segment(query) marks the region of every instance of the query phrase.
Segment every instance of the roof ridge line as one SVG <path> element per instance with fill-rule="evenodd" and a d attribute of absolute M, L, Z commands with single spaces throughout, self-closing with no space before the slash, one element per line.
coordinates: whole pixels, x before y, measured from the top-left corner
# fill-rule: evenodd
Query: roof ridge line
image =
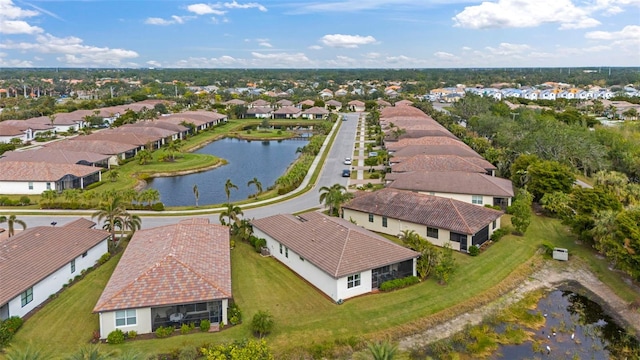
<path fill-rule="evenodd" d="M 467 231 L 471 233 L 471 230 L 464 217 L 460 212 L 454 201 L 453 200 L 455 199 L 452 199 L 448 198 L 448 199 L 451 203 L 452 206 L 455 210 L 461 220 L 461 221 L 467 229 Z M 473 205 L 471 206 L 475 206 L 477 205 Z M 473 237 L 473 234 L 472 235 Z"/>

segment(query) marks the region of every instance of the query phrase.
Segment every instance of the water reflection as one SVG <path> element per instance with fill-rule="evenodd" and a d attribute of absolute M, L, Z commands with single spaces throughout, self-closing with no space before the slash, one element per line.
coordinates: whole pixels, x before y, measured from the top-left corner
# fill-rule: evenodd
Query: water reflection
<path fill-rule="evenodd" d="M 250 141 L 226 138 L 212 143 L 194 152 L 216 155 L 228 161 L 227 165 L 205 172 L 173 177 L 156 178 L 149 181 L 147 187 L 157 189 L 161 195 L 161 201 L 167 206 L 195 206 L 194 184 L 198 186 L 199 198 L 199 204 L 220 204 L 227 201 L 224 185 L 228 178 L 239 188 L 231 190 L 231 202 L 245 199 L 256 192 L 256 186 L 248 187 L 247 183 L 255 177 L 260 181 L 264 190 L 274 185 L 276 179 L 285 173 L 288 166 L 298 157 L 297 148 L 306 145 L 306 141 L 297 140 L 263 141 Z"/>

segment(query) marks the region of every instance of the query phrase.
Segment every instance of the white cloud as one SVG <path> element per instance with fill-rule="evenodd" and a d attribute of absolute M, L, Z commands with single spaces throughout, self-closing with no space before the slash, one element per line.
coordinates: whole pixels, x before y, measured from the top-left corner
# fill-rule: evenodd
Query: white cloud
<path fill-rule="evenodd" d="M 566 29 L 590 27 L 600 24 L 598 20 L 594 19 L 589 16 L 595 9 L 584 7 L 579 7 L 573 4 L 571 0 L 540 0 L 536 1 L 520 0 L 499 0 L 495 2 L 484 2 L 479 5 L 469 6 L 453 18 L 455 26 L 474 29 L 497 28 L 514 28 L 535 27 L 545 23 L 559 23 L 561 29 Z"/>
<path fill-rule="evenodd" d="M 260 43 L 259 41 L 259 46 L 265 47 L 272 48 L 272 46 L 269 42 L 265 41 L 261 41 Z"/>
<path fill-rule="evenodd" d="M 615 32 L 595 31 L 586 33 L 584 37 L 588 39 L 599 40 L 609 40 L 636 39 L 640 39 L 640 26 L 636 25 L 628 25 L 630 26 L 625 26 L 622 30 Z"/>
<path fill-rule="evenodd" d="M 234 0 L 233 2 L 229 3 L 224 3 L 224 7 L 229 8 L 248 9 L 252 8 L 256 8 L 262 12 L 266 12 L 267 8 L 264 6 L 258 3 L 250 2 L 252 3 L 241 4 Z"/>
<path fill-rule="evenodd" d="M 48 54 L 59 54 L 58 60 L 68 65 L 80 66 L 118 66 L 122 65 L 121 61 L 125 59 L 139 57 L 135 51 L 115 48 L 100 47 L 84 45 L 82 39 L 75 37 L 58 38 L 50 34 L 37 35 L 34 42 L 22 42 L 16 43 L 7 41 L 0 44 L 0 49 L 10 49 Z"/>
<path fill-rule="evenodd" d="M 313 50 L 320 50 L 324 48 L 318 45 L 311 45 L 313 46 L 309 46 L 308 49 Z"/>
<path fill-rule="evenodd" d="M 450 53 L 444 52 L 439 51 L 439 52 L 434 53 L 434 56 L 439 59 L 446 60 L 451 60 L 456 58 L 456 56 Z"/>
<path fill-rule="evenodd" d="M 39 12 L 31 10 L 25 10 L 19 7 L 15 6 L 11 0 L 0 0 L 0 34 L 33 34 L 42 33 L 43 29 L 39 27 L 31 25 L 22 19 L 36 16 L 40 14 Z"/>
<path fill-rule="evenodd" d="M 164 26 L 176 24 L 184 24 L 186 20 L 187 21 L 193 18 L 194 17 L 172 15 L 170 20 L 155 17 L 147 18 L 144 23 L 150 25 L 157 25 Z"/>
<path fill-rule="evenodd" d="M 365 45 L 375 43 L 376 39 L 371 36 L 350 35 L 338 34 L 332 34 L 330 35 L 326 35 L 321 38 L 321 42 L 325 45 L 330 47 L 347 48 L 356 48 L 361 45 Z"/>
<path fill-rule="evenodd" d="M 368 59 L 377 59 L 381 57 L 382 55 L 380 53 L 374 52 L 370 52 L 362 55 L 364 57 Z"/>
<path fill-rule="evenodd" d="M 162 64 L 160 62 L 153 60 L 149 61 L 147 61 L 146 64 L 152 67 L 162 67 Z"/>
<path fill-rule="evenodd" d="M 199 3 L 201 4 L 194 4 L 187 6 L 187 10 L 194 13 L 198 15 L 206 15 L 208 14 L 223 15 L 227 12 L 226 11 L 217 9 L 212 6 L 214 5 Z"/>
<path fill-rule="evenodd" d="M 530 50 L 532 48 L 528 45 L 522 44 L 500 43 L 498 47 L 494 48 L 495 47 L 486 47 L 487 51 L 492 54 L 502 56 L 510 56 L 521 55 Z"/>

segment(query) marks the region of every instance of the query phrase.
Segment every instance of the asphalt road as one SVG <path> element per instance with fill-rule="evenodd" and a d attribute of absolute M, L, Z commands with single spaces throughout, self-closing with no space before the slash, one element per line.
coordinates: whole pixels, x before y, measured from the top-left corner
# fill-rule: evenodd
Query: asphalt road
<path fill-rule="evenodd" d="M 348 179 L 341 176 L 342 169 L 349 167 L 342 164 L 345 157 L 352 157 L 359 113 L 346 113 L 347 121 L 342 121 L 336 137 L 324 164 L 318 164 L 322 169 L 316 184 L 313 188 L 297 197 L 288 200 L 250 209 L 244 210 L 244 218 L 253 219 L 283 213 L 294 213 L 323 206 L 319 201 L 319 189 L 324 186 L 330 186 L 337 183 L 347 186 Z M 219 223 L 219 215 L 214 213 L 209 215 L 192 215 L 158 216 L 141 215 L 143 229 L 175 223 L 183 219 L 197 217 L 208 217 L 212 223 Z M 76 219 L 82 215 L 45 215 L 18 215 L 20 219 L 26 222 L 28 227 L 41 226 L 50 226 L 54 222 L 59 226 Z"/>

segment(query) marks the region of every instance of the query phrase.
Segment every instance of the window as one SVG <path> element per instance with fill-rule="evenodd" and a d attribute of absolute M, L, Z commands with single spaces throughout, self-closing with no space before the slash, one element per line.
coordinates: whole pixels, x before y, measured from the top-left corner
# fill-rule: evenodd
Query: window
<path fill-rule="evenodd" d="M 492 230 L 496 229 L 497 224 L 497 220 L 494 220 L 492 223 Z"/>
<path fill-rule="evenodd" d="M 136 320 L 136 311 L 135 309 L 133 310 L 126 310 L 116 311 L 115 319 L 116 323 L 116 327 L 121 326 L 125 326 L 136 325 L 137 321 Z"/>
<path fill-rule="evenodd" d="M 88 252 L 84 252 L 82 255 L 83 258 L 87 256 Z"/>
<path fill-rule="evenodd" d="M 33 287 L 31 287 L 21 294 L 21 306 L 23 307 L 33 301 Z"/>
<path fill-rule="evenodd" d="M 387 222 L 387 217 L 382 217 L 382 225 L 383 227 L 387 227 L 388 223 Z"/>
<path fill-rule="evenodd" d="M 281 243 L 279 246 L 279 251 L 281 255 L 283 252 L 283 246 Z"/>
<path fill-rule="evenodd" d="M 76 271 L 76 267 L 75 260 L 74 258 L 71 262 L 71 273 L 74 273 Z"/>
<path fill-rule="evenodd" d="M 360 286 L 361 281 L 360 278 L 360 273 L 349 276 L 348 275 L 347 283 L 347 287 L 350 288 Z"/>
<path fill-rule="evenodd" d="M 369 214 L 368 216 L 369 222 L 372 222 L 373 224 L 374 220 L 374 216 L 373 214 Z"/>
<path fill-rule="evenodd" d="M 285 247 L 285 257 L 288 258 L 288 249 L 289 248 Z"/>
<path fill-rule="evenodd" d="M 46 190 L 51 190 L 51 184 L 52 183 L 48 182 L 46 184 Z"/>
<path fill-rule="evenodd" d="M 438 230 L 437 228 L 427 227 L 427 237 L 434 238 L 438 239 L 439 237 Z"/>
<path fill-rule="evenodd" d="M 483 203 L 483 196 L 481 195 L 473 195 L 472 198 L 472 204 L 482 205 Z"/>
<path fill-rule="evenodd" d="M 28 188 L 29 190 L 33 190 L 33 182 L 28 182 Z"/>

